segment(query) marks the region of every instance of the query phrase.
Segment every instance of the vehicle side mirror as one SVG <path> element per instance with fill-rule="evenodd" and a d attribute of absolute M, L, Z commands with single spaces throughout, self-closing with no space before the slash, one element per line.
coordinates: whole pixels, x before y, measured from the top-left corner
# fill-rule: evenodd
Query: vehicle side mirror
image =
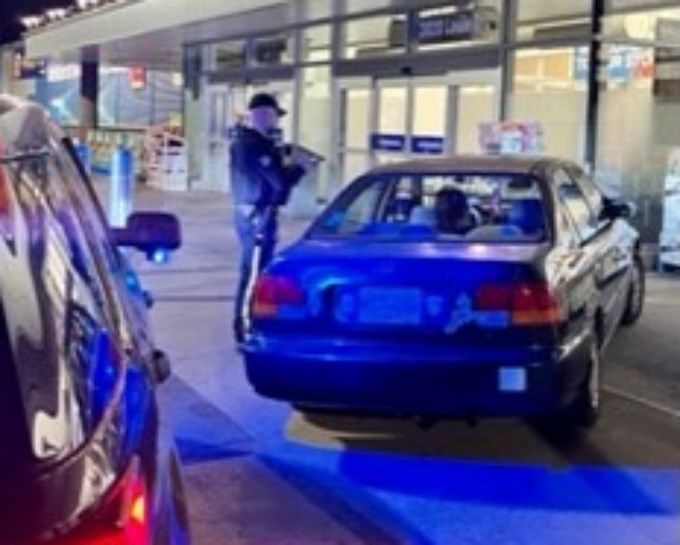
<path fill-rule="evenodd" d="M 621 200 L 613 200 L 609 199 L 605 201 L 601 214 L 601 218 L 602 220 L 629 219 L 635 216 L 635 207 L 633 203 Z"/>
<path fill-rule="evenodd" d="M 167 254 L 180 248 L 182 243 L 181 228 L 179 220 L 174 214 L 151 212 L 138 212 L 132 214 L 128 219 L 125 228 L 116 228 L 112 230 L 113 239 L 115 244 L 120 247 L 134 248 L 146 254 L 148 260 L 164 261 Z"/>

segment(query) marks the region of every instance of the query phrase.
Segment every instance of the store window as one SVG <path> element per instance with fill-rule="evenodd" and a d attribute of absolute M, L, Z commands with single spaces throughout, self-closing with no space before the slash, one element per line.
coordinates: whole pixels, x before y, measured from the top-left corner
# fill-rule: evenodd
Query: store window
<path fill-rule="evenodd" d="M 298 20 L 303 23 L 306 22 L 323 19 L 330 19 L 334 14 L 335 0 L 296 0 L 297 4 Z"/>
<path fill-rule="evenodd" d="M 177 78 L 176 73 L 125 67 L 103 67 L 100 71 L 98 108 L 100 125 L 106 127 L 140 127 L 169 123 L 181 116 L 183 87 L 181 79 Z M 66 103 L 65 96 L 60 102 L 51 101 L 52 110 Z"/>
<path fill-rule="evenodd" d="M 294 59 L 294 40 L 291 34 L 281 33 L 254 38 L 252 46 L 252 61 L 254 66 L 262 67 L 283 65 L 292 63 Z"/>
<path fill-rule="evenodd" d="M 604 45 L 602 53 L 606 65 L 602 72 L 598 135 L 597 181 L 610 192 L 636 202 L 637 213 L 633 221 L 640 231 L 645 242 L 657 242 L 664 230 L 663 221 L 665 215 L 670 217 L 665 208 L 664 193 L 668 191 L 667 183 L 674 159 L 680 152 L 680 8 L 659 10 L 647 10 L 643 13 L 609 13 L 606 18 L 605 31 L 610 42 Z"/>
<path fill-rule="evenodd" d="M 340 11 L 344 14 L 354 14 L 371 10 L 376 10 L 393 7 L 395 3 L 393 0 L 373 0 L 369 2 L 365 0 L 340 0 Z"/>
<path fill-rule="evenodd" d="M 319 26 L 309 27 L 302 30 L 302 39 L 303 43 L 302 50 L 302 58 L 303 62 L 322 62 L 329 61 L 332 56 L 332 29 L 331 25 L 321 25 Z"/>
<path fill-rule="evenodd" d="M 592 0 L 547 1 L 543 0 L 517 0 L 517 10 L 516 41 L 527 41 L 566 38 L 576 39 L 581 38 L 587 39 L 590 32 L 590 20 L 592 8 Z"/>
<path fill-rule="evenodd" d="M 567 214 L 581 241 L 586 241 L 596 233 L 598 225 L 598 220 L 588 202 L 584 193 L 577 183 L 565 171 L 559 168 L 554 175 L 554 181 L 559 197 L 567 212 Z"/>
<path fill-rule="evenodd" d="M 320 163 L 316 179 L 307 180 L 308 184 L 303 184 L 303 190 L 297 193 L 306 193 L 307 202 L 302 204 L 308 209 L 315 211 L 316 199 L 326 194 L 329 187 L 333 182 L 329 182 L 331 157 L 333 152 L 331 139 L 327 130 L 319 130 L 320 127 L 329 127 L 333 126 L 332 113 L 332 84 L 331 67 L 328 65 L 306 66 L 301 69 L 304 84 L 302 90 L 299 106 L 299 143 L 305 147 L 323 156 L 326 160 Z"/>
<path fill-rule="evenodd" d="M 508 106 L 512 121 L 538 123 L 542 134 L 543 147 L 548 154 L 582 162 L 585 143 L 587 100 L 587 84 L 589 60 L 589 49 L 585 47 L 562 47 L 560 48 L 524 49 L 516 52 L 513 61 L 513 89 L 508 98 Z"/>
<path fill-rule="evenodd" d="M 230 41 L 215 43 L 211 48 L 211 53 L 214 66 L 211 68 L 217 73 L 238 69 L 244 69 L 247 65 L 247 40 L 232 40 Z"/>
<path fill-rule="evenodd" d="M 406 51 L 407 33 L 407 19 L 405 15 L 383 15 L 361 19 L 351 20 L 346 22 L 343 29 L 344 43 L 342 56 L 347 59 L 353 59 L 386 55 L 402 54 Z"/>

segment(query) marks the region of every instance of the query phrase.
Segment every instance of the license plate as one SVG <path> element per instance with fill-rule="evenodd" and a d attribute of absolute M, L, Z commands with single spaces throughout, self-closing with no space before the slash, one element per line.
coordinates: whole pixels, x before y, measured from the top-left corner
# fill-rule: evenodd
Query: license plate
<path fill-rule="evenodd" d="M 393 325 L 419 325 L 422 320 L 422 294 L 419 289 L 379 288 L 362 288 L 359 295 L 359 321 L 364 324 Z"/>

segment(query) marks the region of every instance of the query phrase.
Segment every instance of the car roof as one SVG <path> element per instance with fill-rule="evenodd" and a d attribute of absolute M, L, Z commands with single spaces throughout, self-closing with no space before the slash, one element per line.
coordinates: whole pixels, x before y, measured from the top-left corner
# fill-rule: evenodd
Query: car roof
<path fill-rule="evenodd" d="M 454 172 L 504 174 L 531 174 L 550 163 L 562 163 L 563 161 L 554 157 L 534 155 L 453 155 L 444 157 L 416 159 L 386 164 L 374 168 L 368 173 L 375 175 L 401 173 L 426 174 L 450 173 Z"/>
<path fill-rule="evenodd" d="M 51 121 L 48 114 L 44 108 L 37 104 L 7 95 L 0 95 L 0 158 L 8 156 L 42 149 L 46 147 L 49 137 L 49 127 L 56 127 Z"/>

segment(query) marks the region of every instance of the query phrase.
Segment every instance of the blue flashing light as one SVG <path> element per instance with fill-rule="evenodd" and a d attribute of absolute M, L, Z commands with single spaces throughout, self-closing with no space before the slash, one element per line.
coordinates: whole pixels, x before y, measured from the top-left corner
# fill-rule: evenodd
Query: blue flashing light
<path fill-rule="evenodd" d="M 125 275 L 125 284 L 129 291 L 134 292 L 139 292 L 140 288 L 139 282 L 137 277 L 133 272 L 128 271 Z"/>
<path fill-rule="evenodd" d="M 151 256 L 152 261 L 157 264 L 165 264 L 169 262 L 169 253 L 166 249 L 160 248 L 155 250 L 154 250 Z"/>

